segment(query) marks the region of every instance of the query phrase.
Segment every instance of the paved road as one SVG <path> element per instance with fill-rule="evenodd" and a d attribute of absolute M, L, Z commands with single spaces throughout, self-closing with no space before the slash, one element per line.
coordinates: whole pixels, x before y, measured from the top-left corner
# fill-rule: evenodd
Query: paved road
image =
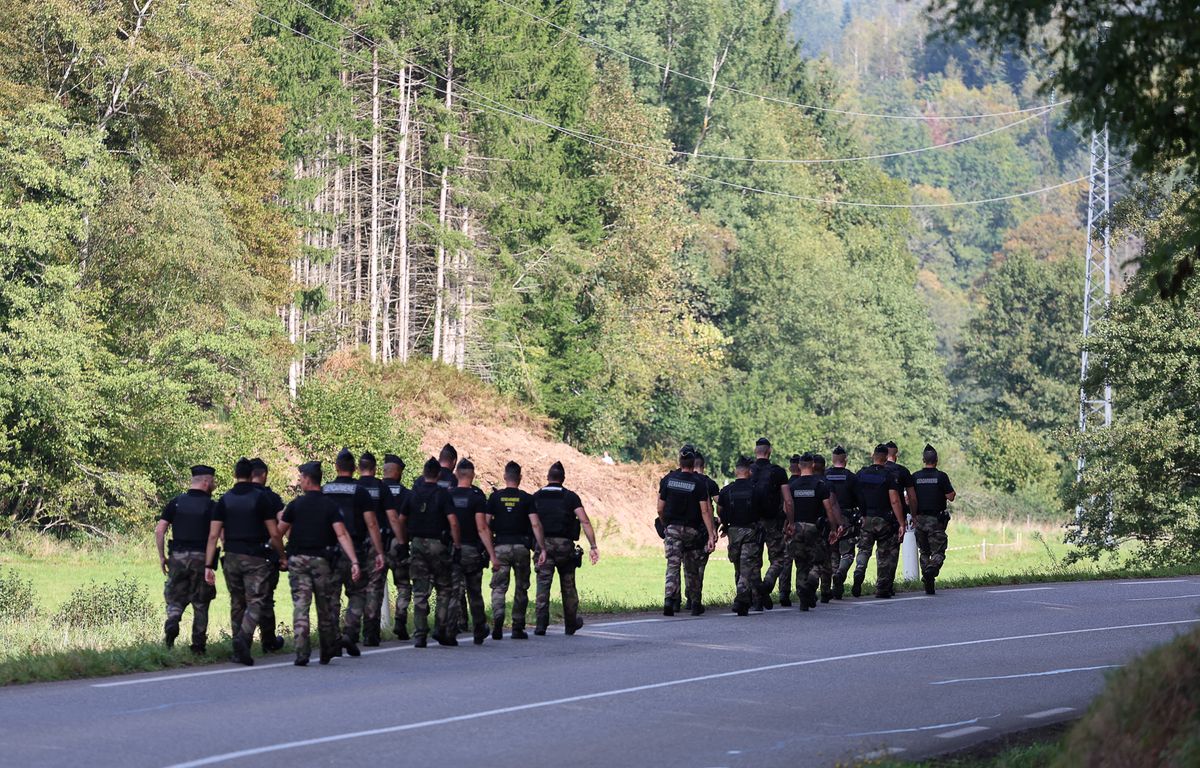
<path fill-rule="evenodd" d="M 787 608 L 743 618 L 711 612 L 700 619 L 642 615 L 595 621 L 571 639 L 556 626 L 546 638 L 420 650 L 394 644 L 323 667 L 294 668 L 284 654 L 249 668 L 226 665 L 190 671 L 0 689 L 0 763 L 16 766 L 227 766 L 467 765 L 716 767 L 821 766 L 889 753 L 914 758 L 963 747 L 1004 733 L 1077 717 L 1102 687 L 1106 671 L 1200 623 L 1200 577 L 1136 582 L 1102 582 L 948 591 L 934 597 L 846 600 L 804 614 Z"/>

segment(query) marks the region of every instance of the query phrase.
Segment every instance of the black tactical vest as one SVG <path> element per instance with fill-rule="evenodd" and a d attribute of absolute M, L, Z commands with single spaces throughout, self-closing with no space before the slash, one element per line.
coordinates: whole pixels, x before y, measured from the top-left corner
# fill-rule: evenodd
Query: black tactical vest
<path fill-rule="evenodd" d="M 171 552 L 204 552 L 206 549 L 212 515 L 213 503 L 209 494 L 187 492 L 174 499 L 175 509 L 171 526 L 172 535 Z"/>

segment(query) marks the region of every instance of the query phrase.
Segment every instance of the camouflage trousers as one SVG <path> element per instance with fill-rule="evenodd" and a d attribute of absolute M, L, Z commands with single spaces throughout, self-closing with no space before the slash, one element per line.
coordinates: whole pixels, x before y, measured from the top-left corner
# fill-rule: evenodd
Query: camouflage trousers
<path fill-rule="evenodd" d="M 795 524 L 795 533 L 789 544 L 789 555 L 796 568 L 797 578 L 796 587 L 802 598 L 806 596 L 811 599 L 815 596 L 818 580 L 818 567 L 821 561 L 828 561 L 823 536 L 815 524 L 801 522 Z"/>
<path fill-rule="evenodd" d="M 267 557 L 232 553 L 226 553 L 223 559 L 223 569 L 226 585 L 230 595 L 232 631 L 235 637 L 240 635 L 248 645 L 252 641 L 255 630 L 260 624 L 270 578 L 273 568 Z"/>
<path fill-rule="evenodd" d="M 367 608 L 367 596 L 372 584 L 376 583 L 382 592 L 383 573 L 374 571 L 374 561 L 375 551 L 371 544 L 356 546 L 356 553 L 360 566 L 360 576 L 356 582 L 352 577 L 352 563 L 347 557 L 339 557 L 337 569 L 341 579 L 347 601 L 342 620 L 342 630 L 345 635 L 357 641 L 360 635 Z"/>
<path fill-rule="evenodd" d="M 557 570 L 565 622 L 569 626 L 577 619 L 579 602 L 575 578 L 575 542 L 569 538 L 547 537 L 545 540 L 546 562 L 537 567 L 537 586 L 535 602 L 535 615 L 538 628 L 548 626 L 550 615 L 550 594 L 554 576 Z"/>
<path fill-rule="evenodd" d="M 773 521 L 764 521 L 765 539 L 765 545 L 769 562 L 766 572 L 763 577 L 764 588 L 770 593 L 778 582 L 780 597 L 788 597 L 791 592 L 791 559 L 789 555 L 789 545 L 783 529 L 784 524 L 782 520 L 777 523 Z"/>
<path fill-rule="evenodd" d="M 274 596 L 280 580 L 280 573 L 277 558 L 271 558 L 271 574 L 268 581 L 266 594 L 260 619 L 260 635 L 264 642 L 275 639 L 277 628 L 277 621 L 275 611 L 275 603 Z"/>
<path fill-rule="evenodd" d="M 288 558 L 288 571 L 293 604 L 293 630 L 297 658 L 308 659 L 311 655 L 310 632 L 310 607 L 315 600 L 322 651 L 332 651 L 338 640 L 338 617 L 341 588 L 341 575 L 324 556 L 294 555 Z"/>
<path fill-rule="evenodd" d="M 166 619 L 164 630 L 173 626 L 177 628 L 187 605 L 193 608 L 192 631 L 192 646 L 203 647 L 206 643 L 210 601 L 215 597 L 216 590 L 205 582 L 205 552 L 178 552 L 169 554 L 167 578 L 164 587 L 164 598 L 166 605 Z"/>
<path fill-rule="evenodd" d="M 394 614 L 399 621 L 406 617 L 412 597 L 412 585 L 410 577 L 410 558 L 401 558 L 398 551 L 398 544 L 394 543 L 389 549 L 387 560 L 387 566 L 391 573 L 392 579 L 396 592 Z"/>
<path fill-rule="evenodd" d="M 506 611 L 506 597 L 511 573 L 515 578 L 512 625 L 513 629 L 523 629 L 526 623 L 529 598 L 531 555 L 528 547 L 521 544 L 495 544 L 495 552 L 500 565 L 493 572 L 490 584 L 493 621 L 503 624 Z"/>
<path fill-rule="evenodd" d="M 482 573 L 488 562 L 486 550 L 481 546 L 463 544 L 460 563 L 452 567 L 453 599 L 451 614 L 454 618 L 451 623 L 465 630 L 472 625 L 476 626 L 487 625 L 487 620 L 482 592 Z"/>
<path fill-rule="evenodd" d="M 366 581 L 363 597 L 363 605 L 361 622 L 365 638 L 373 637 L 378 640 L 387 573 L 387 558 L 385 554 L 384 569 L 377 572 L 374 569 L 374 561 L 377 554 L 373 544 L 368 544 L 360 555 L 360 566 Z"/>
<path fill-rule="evenodd" d="M 763 545 L 760 539 L 760 529 L 756 527 L 731 527 L 727 527 L 728 549 L 729 560 L 734 564 L 735 578 L 735 605 L 749 607 L 762 587 L 761 573 Z"/>
<path fill-rule="evenodd" d="M 936 577 L 944 563 L 948 540 L 946 532 L 946 527 L 936 515 L 918 514 L 915 518 L 915 534 L 920 554 L 921 572 L 928 577 Z"/>
<path fill-rule="evenodd" d="M 829 547 L 829 562 L 832 573 L 832 578 L 835 594 L 839 594 L 847 576 L 855 560 L 856 547 L 860 532 L 860 525 L 852 524 L 847 529 L 839 540 Z"/>
<path fill-rule="evenodd" d="M 698 603 L 702 600 L 702 576 L 701 557 L 707 543 L 707 535 L 703 529 L 677 524 L 666 525 L 664 544 L 666 560 L 665 591 L 665 601 L 677 600 L 681 595 L 680 586 L 681 570 L 686 591 L 686 597 L 689 602 Z"/>
<path fill-rule="evenodd" d="M 899 543 L 894 519 L 874 516 L 864 516 L 858 542 L 858 552 L 855 570 L 855 581 L 864 578 L 873 547 L 876 551 L 876 595 L 891 595 L 899 556 Z"/>
<path fill-rule="evenodd" d="M 818 524 L 817 529 L 821 547 L 820 558 L 814 567 L 814 571 L 819 580 L 821 586 L 824 591 L 828 591 L 831 583 L 833 571 L 829 555 L 830 549 L 828 538 L 831 532 L 826 524 Z M 800 580 L 799 567 L 797 573 Z"/>
<path fill-rule="evenodd" d="M 412 581 L 412 605 L 414 616 L 414 639 L 423 639 L 429 635 L 428 617 L 430 612 L 429 601 L 434 588 L 437 592 L 434 630 L 436 634 L 444 633 L 451 617 L 449 610 L 453 603 L 452 592 L 452 569 L 450 547 L 438 539 L 424 538 L 414 538 L 410 545 L 409 571 Z"/>

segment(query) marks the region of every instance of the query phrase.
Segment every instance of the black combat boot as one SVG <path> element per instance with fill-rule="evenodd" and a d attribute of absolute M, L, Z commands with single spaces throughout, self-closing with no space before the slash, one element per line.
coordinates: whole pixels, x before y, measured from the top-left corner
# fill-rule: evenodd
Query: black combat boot
<path fill-rule="evenodd" d="M 832 598 L 836 600 L 840 600 L 844 598 L 845 584 L 845 578 L 835 578 L 833 581 Z"/>
<path fill-rule="evenodd" d="M 538 636 L 544 636 L 546 633 L 549 621 L 549 616 L 547 615 L 538 614 L 536 617 L 536 622 L 534 634 Z"/>
<path fill-rule="evenodd" d="M 683 603 L 681 597 L 677 594 L 674 598 L 673 606 L 676 612 L 681 612 L 683 609 Z"/>
<path fill-rule="evenodd" d="M 341 646 L 350 657 L 357 657 L 361 656 L 361 652 L 354 637 L 349 633 L 342 635 L 341 642 Z"/>
<path fill-rule="evenodd" d="M 276 635 L 274 636 L 264 636 L 261 641 L 263 653 L 266 654 L 275 652 L 282 649 L 285 644 L 283 636 Z"/>
<path fill-rule="evenodd" d="M 332 659 L 339 655 L 340 647 L 336 649 L 333 644 L 322 638 L 319 662 L 322 665 L 328 665 Z"/>
<path fill-rule="evenodd" d="M 168 619 L 164 625 L 164 643 L 167 648 L 173 648 L 175 641 L 179 634 L 179 624 L 177 620 Z"/>
<path fill-rule="evenodd" d="M 427 640 L 426 636 L 422 635 L 417 635 L 414 642 L 414 648 L 427 648 Z"/>
<path fill-rule="evenodd" d="M 514 623 L 511 633 L 511 639 L 527 640 L 529 637 L 523 624 L 518 624 Z"/>
<path fill-rule="evenodd" d="M 764 585 L 759 593 L 759 597 L 762 608 L 766 610 L 772 610 L 774 606 L 774 603 L 771 596 L 771 587 Z"/>
<path fill-rule="evenodd" d="M 862 586 L 865 577 L 856 573 L 853 578 L 851 593 L 853 597 L 861 597 L 862 593 Z"/>
<path fill-rule="evenodd" d="M 455 633 L 453 633 L 446 631 L 435 631 L 434 638 L 440 646 L 458 646 L 458 641 Z"/>
<path fill-rule="evenodd" d="M 407 614 L 403 612 L 396 614 L 393 631 L 398 640 L 405 641 L 410 639 L 407 627 Z"/>
<path fill-rule="evenodd" d="M 667 598 L 664 602 L 663 615 L 670 617 L 675 615 L 675 601 L 671 598 Z"/>
<path fill-rule="evenodd" d="M 565 634 L 569 636 L 574 635 L 578 630 L 584 626 L 584 622 L 580 617 L 576 617 L 573 619 L 567 619 L 565 626 Z"/>
<path fill-rule="evenodd" d="M 200 656 L 206 655 L 206 642 L 202 640 L 198 642 L 194 641 L 190 647 L 190 650 L 193 655 Z"/>
<path fill-rule="evenodd" d="M 381 643 L 381 627 L 379 617 L 365 623 L 363 631 L 363 645 L 369 647 L 378 647 Z"/>
<path fill-rule="evenodd" d="M 303 667 L 308 665 L 310 658 L 308 654 L 302 655 L 298 654 L 293 662 L 295 666 Z"/>
<path fill-rule="evenodd" d="M 792 605 L 790 590 L 784 592 L 781 591 L 781 596 L 778 604 L 782 607 L 791 607 Z M 799 594 L 801 590 L 797 590 L 798 596 L 803 601 L 803 597 Z"/>
<path fill-rule="evenodd" d="M 701 601 L 694 601 L 691 609 L 690 610 L 690 614 L 693 616 L 700 616 L 704 614 L 706 609 Z"/>
<path fill-rule="evenodd" d="M 473 639 L 475 645 L 482 645 L 489 634 L 488 626 L 484 623 L 476 624 L 474 628 Z"/>
<path fill-rule="evenodd" d="M 493 622 L 493 626 L 491 635 L 493 640 L 501 640 L 503 637 L 503 619 L 495 619 Z M 514 630 L 515 632 L 515 625 Z"/>
<path fill-rule="evenodd" d="M 234 636 L 232 642 L 233 652 L 232 661 L 248 666 L 254 666 L 254 660 L 250 652 L 250 647 L 244 636 L 240 634 Z"/>
<path fill-rule="evenodd" d="M 923 579 L 926 595 L 935 595 L 935 577 L 927 574 Z"/>

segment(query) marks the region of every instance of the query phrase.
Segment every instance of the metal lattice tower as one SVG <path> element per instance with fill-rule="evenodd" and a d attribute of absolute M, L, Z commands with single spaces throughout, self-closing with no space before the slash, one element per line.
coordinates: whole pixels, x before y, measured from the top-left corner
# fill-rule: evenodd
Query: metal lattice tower
<path fill-rule="evenodd" d="M 1107 216 L 1110 211 L 1110 188 L 1109 179 L 1110 163 L 1108 130 L 1106 125 L 1101 131 L 1094 131 L 1091 139 L 1086 242 L 1085 253 L 1085 278 L 1083 300 L 1083 337 L 1085 345 L 1081 355 L 1079 430 L 1085 433 L 1089 427 L 1110 426 L 1112 422 L 1112 406 L 1111 387 L 1106 381 L 1102 386 L 1089 388 L 1089 354 L 1086 343 L 1091 333 L 1093 321 L 1100 317 L 1109 304 L 1112 284 L 1112 262 L 1110 229 Z M 1086 458 L 1081 454 L 1078 460 L 1077 471 L 1081 478 Z"/>

